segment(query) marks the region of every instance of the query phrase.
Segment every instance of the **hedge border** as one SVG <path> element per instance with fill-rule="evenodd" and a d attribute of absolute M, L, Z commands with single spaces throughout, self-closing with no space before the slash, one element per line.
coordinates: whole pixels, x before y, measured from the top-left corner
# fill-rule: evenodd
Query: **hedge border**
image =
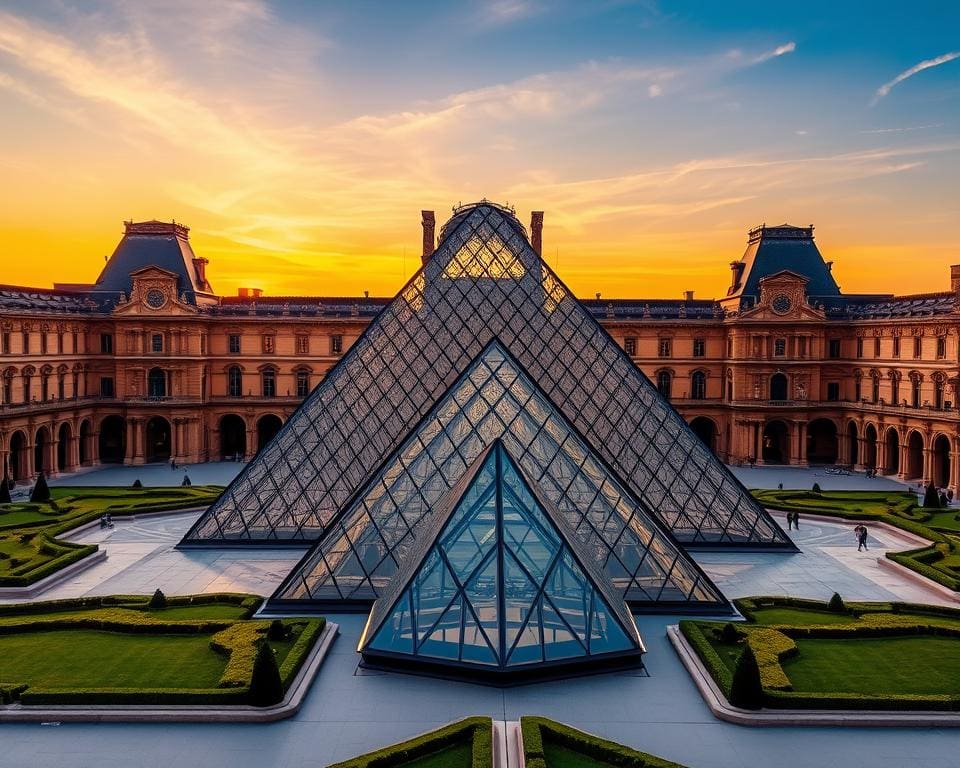
<path fill-rule="evenodd" d="M 793 654 L 796 649 L 790 647 L 794 638 L 837 638 L 913 636 L 922 635 L 960 637 L 960 626 L 954 627 L 905 622 L 911 615 L 944 617 L 960 622 L 960 609 L 900 602 L 847 602 L 845 613 L 851 616 L 851 625 L 757 625 L 755 611 L 761 608 L 783 606 L 829 612 L 829 603 L 803 598 L 777 597 L 750 597 L 735 600 L 734 604 L 749 620 L 741 624 L 747 641 L 755 651 L 765 656 L 773 655 L 779 660 Z M 913 711 L 960 712 L 960 694 L 897 694 L 883 695 L 840 692 L 798 692 L 790 690 L 779 690 L 763 685 L 764 707 L 770 709 Z M 725 697 L 729 697 L 732 673 L 706 637 L 703 624 L 722 626 L 721 622 L 680 621 L 679 629 Z M 852 623 L 863 613 L 878 614 L 888 613 L 899 618 L 885 625 L 881 622 L 857 626 Z M 773 634 L 782 635 L 790 643 L 774 643 L 775 647 L 765 647 Z M 772 634 L 768 637 L 750 630 L 762 630 Z"/>
<path fill-rule="evenodd" d="M 25 535 L 33 529 L 38 529 L 29 536 L 38 540 L 38 549 L 54 547 L 62 551 L 58 556 L 21 572 L 0 575 L 0 587 L 27 587 L 98 551 L 97 544 L 83 544 L 61 540 L 56 537 L 94 521 L 103 513 L 109 512 L 117 517 L 130 517 L 138 514 L 160 512 L 174 512 L 211 503 L 212 499 L 205 498 L 198 492 L 211 491 L 223 492 L 220 486 L 205 485 L 186 488 L 170 488 L 165 490 L 186 493 L 195 492 L 195 497 L 129 506 L 121 503 L 111 505 L 107 504 L 100 510 L 93 510 L 65 521 L 35 521 L 28 523 L 0 527 L 1 532 L 15 536 L 17 531 L 23 531 Z M 123 497 L 118 495 L 86 493 L 87 488 L 82 486 L 65 486 L 55 489 L 59 498 L 52 498 L 50 502 L 14 502 L 14 504 L 30 503 L 55 509 L 63 501 L 67 507 L 70 493 L 60 494 L 64 491 L 84 491 L 84 498 L 122 501 Z M 91 487 L 92 490 L 107 490 L 111 487 Z M 112 489 L 125 491 L 135 489 Z M 157 489 L 147 488 L 146 492 Z"/>
<path fill-rule="evenodd" d="M 472 745 L 471 768 L 491 768 L 493 764 L 492 733 L 492 718 L 476 716 L 464 719 L 406 741 L 402 742 L 341 762 L 330 765 L 326 768 L 395 768 L 416 759 L 427 756 L 469 740 Z"/>
<path fill-rule="evenodd" d="M 606 762 L 619 768 L 684 768 L 680 764 L 638 751 L 624 745 L 584 732 L 562 723 L 538 716 L 522 716 L 520 722 L 526 768 L 550 768 L 546 758 L 544 743 L 553 742 L 589 757 Z"/>

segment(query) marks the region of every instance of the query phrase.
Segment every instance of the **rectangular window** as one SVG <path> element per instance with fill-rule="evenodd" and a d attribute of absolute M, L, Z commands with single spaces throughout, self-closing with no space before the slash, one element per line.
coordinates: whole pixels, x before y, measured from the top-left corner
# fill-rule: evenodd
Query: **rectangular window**
<path fill-rule="evenodd" d="M 658 342 L 658 356 L 662 358 L 671 356 L 671 338 L 660 338 Z"/>
<path fill-rule="evenodd" d="M 30 350 L 30 335 L 29 331 L 22 331 L 22 352 L 25 354 L 29 354 Z"/>
<path fill-rule="evenodd" d="M 841 357 L 841 339 L 829 339 L 828 346 L 828 354 L 830 359 L 837 359 Z"/>
<path fill-rule="evenodd" d="M 48 336 L 47 331 L 41 330 L 40 337 L 41 354 L 47 354 L 48 350 Z"/>
<path fill-rule="evenodd" d="M 296 350 L 297 354 L 309 354 L 309 337 L 305 335 L 296 335 Z"/>
<path fill-rule="evenodd" d="M 163 350 L 163 338 L 162 334 L 152 334 L 151 339 L 151 351 L 154 353 L 161 353 Z"/>
<path fill-rule="evenodd" d="M 275 336 L 271 334 L 264 334 L 262 337 L 262 351 L 266 354 L 273 354 L 275 351 Z"/>
<path fill-rule="evenodd" d="M 863 358 L 863 337 L 858 336 L 856 340 L 856 358 Z"/>
<path fill-rule="evenodd" d="M 624 340 L 624 350 L 627 355 L 631 356 L 635 356 L 637 351 L 637 341 L 635 337 L 626 337 Z"/>
<path fill-rule="evenodd" d="M 335 335 L 331 335 L 330 340 L 331 354 L 337 355 L 342 354 L 343 348 L 343 339 L 342 335 L 337 334 Z"/>
<path fill-rule="evenodd" d="M 64 336 L 62 332 L 57 332 L 57 353 L 62 355 L 64 352 Z"/>
<path fill-rule="evenodd" d="M 101 377 L 100 382 L 100 396 L 106 398 L 114 398 L 114 381 L 112 377 Z"/>
<path fill-rule="evenodd" d="M 693 341 L 693 357 L 705 357 L 705 339 L 701 338 L 695 338 Z"/>
<path fill-rule="evenodd" d="M 938 336 L 937 338 L 936 355 L 937 359 L 944 359 L 946 356 L 946 336 Z"/>
<path fill-rule="evenodd" d="M 727 342 L 727 357 L 732 359 L 734 348 L 733 341 L 733 337 L 728 337 Z"/>
<path fill-rule="evenodd" d="M 297 393 L 297 397 L 306 397 L 309 393 L 309 379 L 307 371 L 298 371 L 296 379 Z"/>
<path fill-rule="evenodd" d="M 10 332 L 2 332 L 2 354 L 7 355 L 11 354 L 10 343 Z"/>
<path fill-rule="evenodd" d="M 230 334 L 228 337 L 228 350 L 230 354 L 239 354 L 241 350 L 241 338 L 239 334 Z"/>
<path fill-rule="evenodd" d="M 827 382 L 827 400 L 832 402 L 839 401 L 840 397 L 840 384 L 837 382 Z"/>
<path fill-rule="evenodd" d="M 72 334 L 72 353 L 75 354 L 79 353 L 78 334 L 75 330 Z"/>
<path fill-rule="evenodd" d="M 779 357 L 785 356 L 786 350 L 786 339 L 775 339 L 774 344 L 774 356 Z"/>
<path fill-rule="evenodd" d="M 874 338 L 874 351 L 873 355 L 875 358 L 879 358 L 881 354 L 881 338 L 878 336 Z"/>
<path fill-rule="evenodd" d="M 100 337 L 101 354 L 113 354 L 113 338 L 112 334 L 104 333 Z"/>
<path fill-rule="evenodd" d="M 922 337 L 916 336 L 918 337 L 914 337 L 913 352 L 913 357 L 916 359 L 920 359 L 922 355 Z"/>
<path fill-rule="evenodd" d="M 899 358 L 900 354 L 901 340 L 899 336 L 893 336 L 892 357 L 895 358 Z"/>

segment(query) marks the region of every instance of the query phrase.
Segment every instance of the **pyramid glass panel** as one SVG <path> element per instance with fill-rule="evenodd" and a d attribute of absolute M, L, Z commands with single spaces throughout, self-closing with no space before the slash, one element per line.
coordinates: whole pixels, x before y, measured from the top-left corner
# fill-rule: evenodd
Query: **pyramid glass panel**
<path fill-rule="evenodd" d="M 432 257 L 378 316 L 278 433 L 189 531 L 184 543 L 231 541 L 315 541 L 490 340 L 499 339 L 602 460 L 613 469 L 683 543 L 793 547 L 782 530 L 714 456 L 530 246 L 524 230 L 510 210 L 485 202 L 459 209 L 441 232 L 441 241 Z M 473 407 L 485 410 L 485 423 L 470 418 L 457 428 L 491 435 L 513 417 L 506 403 L 489 412 L 477 401 Z"/>
<path fill-rule="evenodd" d="M 634 606 L 669 605 L 693 609 L 726 607 L 726 600 L 653 515 L 598 456 L 497 340 L 486 348 L 373 477 L 275 593 L 270 603 L 277 605 L 291 601 L 367 605 L 382 594 L 425 529 L 424 522 L 448 492 L 464 476 L 461 467 L 471 464 L 495 441 L 502 441 L 547 502 L 554 506 L 621 596 Z M 560 542 L 538 510 L 530 487 L 512 472 L 505 472 L 502 498 L 505 522 L 503 535 L 521 565 L 535 580 L 542 579 Z M 458 531 L 450 557 L 470 568 L 490 547 L 493 496 L 487 490 L 488 519 L 473 519 Z M 413 449 L 429 454 L 433 473 L 414 478 L 407 459 Z M 486 429 L 487 416 L 505 401 L 514 417 L 494 429 Z M 468 493 L 477 495 L 492 482 L 492 466 L 479 467 L 488 483 L 472 485 Z M 399 513 L 406 523 L 387 534 L 383 527 Z M 367 563 L 379 563 L 376 572 L 365 567 Z M 454 430 L 458 441 L 443 438 Z M 385 497 L 398 506 L 384 506 Z M 447 454 L 460 457 L 454 465 Z"/>
<path fill-rule="evenodd" d="M 644 649 L 634 622 L 622 599 L 606 585 L 602 573 L 594 568 L 558 511 L 541 502 L 538 493 L 499 440 L 476 459 L 470 471 L 453 487 L 424 526 L 429 532 L 418 541 L 388 591 L 375 603 L 359 647 L 366 663 L 377 665 L 445 665 L 510 674 L 525 673 L 539 665 L 638 660 Z M 479 563 L 454 556 L 462 546 L 465 531 L 482 530 L 488 551 Z M 422 589 L 424 583 L 435 584 L 436 562 L 445 563 L 456 586 L 454 597 Z"/>

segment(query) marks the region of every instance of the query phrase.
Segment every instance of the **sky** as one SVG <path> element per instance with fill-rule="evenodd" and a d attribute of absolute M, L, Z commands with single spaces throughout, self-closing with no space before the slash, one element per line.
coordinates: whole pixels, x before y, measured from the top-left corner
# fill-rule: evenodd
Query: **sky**
<path fill-rule="evenodd" d="M 123 220 L 171 219 L 187 224 L 195 252 L 210 259 L 207 274 L 218 294 L 232 295 L 238 287 L 259 287 L 273 295 L 393 295 L 420 264 L 420 209 L 434 209 L 441 224 L 456 204 L 485 198 L 512 205 L 526 225 L 531 210 L 545 210 L 544 257 L 580 296 L 633 297 L 722 297 L 751 227 L 764 222 L 816 226 L 817 243 L 845 292 L 925 292 L 949 288 L 949 263 L 960 263 L 960 4 L 953 2 L 657 2 L 653 0 L 489 0 L 434 2 L 194 0 L 0 0 L 0 283 L 38 286 L 93 281 L 121 237 Z"/>

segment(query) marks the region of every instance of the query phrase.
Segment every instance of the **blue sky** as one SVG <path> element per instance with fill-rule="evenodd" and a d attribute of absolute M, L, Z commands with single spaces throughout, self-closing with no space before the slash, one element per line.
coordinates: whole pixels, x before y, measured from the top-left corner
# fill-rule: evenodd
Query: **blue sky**
<path fill-rule="evenodd" d="M 119 220 L 128 217 L 185 220 L 211 259 L 216 287 L 259 282 L 273 292 L 392 292 L 413 268 L 420 208 L 436 208 L 441 221 L 451 204 L 484 196 L 513 203 L 524 218 L 530 209 L 546 209 L 546 241 L 565 278 L 582 294 L 673 295 L 685 287 L 713 296 L 724 292 L 727 262 L 741 253 L 746 230 L 761 221 L 817 224 L 818 239 L 846 290 L 934 290 L 946 285 L 946 265 L 960 256 L 955 187 L 960 167 L 960 3 L 549 2 L 545 0 L 478 0 L 474 2 L 341 2 L 41 0 L 0 3 L 0 163 L 17 181 L 3 192 L 0 225 L 24 253 L 22 283 L 35 256 L 63 266 L 58 279 L 86 279 L 115 241 Z"/>

